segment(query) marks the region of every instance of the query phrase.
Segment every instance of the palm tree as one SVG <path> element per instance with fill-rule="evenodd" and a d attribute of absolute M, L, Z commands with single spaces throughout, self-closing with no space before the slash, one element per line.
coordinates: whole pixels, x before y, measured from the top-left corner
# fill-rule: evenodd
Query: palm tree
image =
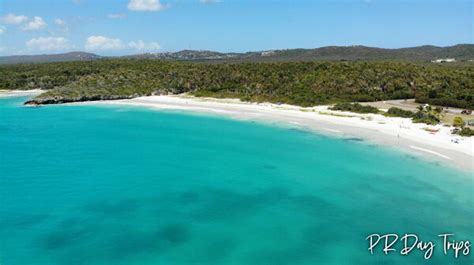
<path fill-rule="evenodd" d="M 444 117 L 443 108 L 438 106 L 436 107 L 435 107 L 433 111 L 433 115 L 437 117 L 439 119 L 443 118 Z"/>
<path fill-rule="evenodd" d="M 424 110 L 424 106 L 422 105 L 418 105 L 417 109 L 418 109 L 419 112 L 423 112 Z"/>
<path fill-rule="evenodd" d="M 429 105 L 428 104 L 425 108 L 427 113 L 432 113 L 433 108 Z"/>

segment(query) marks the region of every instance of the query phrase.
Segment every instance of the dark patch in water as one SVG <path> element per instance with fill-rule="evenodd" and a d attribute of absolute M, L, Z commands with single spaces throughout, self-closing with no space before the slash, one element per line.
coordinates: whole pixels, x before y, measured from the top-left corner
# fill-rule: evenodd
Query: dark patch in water
<path fill-rule="evenodd" d="M 72 227 L 83 225 L 87 222 L 88 222 L 87 219 L 78 217 L 71 217 L 60 221 L 57 226 L 60 228 L 65 229 Z"/>
<path fill-rule="evenodd" d="M 411 160 L 418 160 L 418 158 L 414 156 L 409 154 L 406 154 L 402 156 L 405 158 Z"/>
<path fill-rule="evenodd" d="M 442 163 L 441 163 L 437 161 L 429 161 L 427 162 L 435 167 L 443 167 Z"/>
<path fill-rule="evenodd" d="M 343 141 L 352 142 L 362 142 L 365 140 L 361 138 L 351 137 L 349 138 L 343 138 Z"/>
<path fill-rule="evenodd" d="M 305 212 L 310 215 L 317 216 L 324 216 L 328 220 L 334 221 L 341 217 L 340 209 L 333 204 L 328 202 L 322 198 L 311 195 L 300 195 L 294 196 L 288 198 L 293 205 L 299 208 L 304 208 Z"/>
<path fill-rule="evenodd" d="M 181 224 L 171 223 L 163 226 L 154 231 L 141 231 L 130 229 L 123 231 L 115 231 L 116 235 L 111 237 L 107 243 L 108 247 L 101 251 L 100 256 L 105 256 L 107 260 L 115 259 L 124 260 L 130 260 L 140 255 L 144 255 L 163 254 L 171 249 L 178 247 L 190 240 L 191 237 L 188 226 Z"/>
<path fill-rule="evenodd" d="M 198 189 L 164 195 L 150 201 L 150 198 L 127 200 L 116 203 L 100 202 L 88 204 L 83 207 L 84 211 L 95 214 L 79 218 L 73 217 L 60 221 L 55 229 L 38 240 L 40 248 L 50 251 L 52 259 L 58 260 L 62 264 L 93 264 L 109 261 L 113 262 L 134 261 L 157 255 L 160 257 L 179 247 L 184 245 L 192 239 L 189 225 L 171 222 L 160 225 L 155 229 L 151 228 L 141 229 L 139 225 L 125 219 L 124 213 L 132 212 L 141 204 L 161 204 L 162 210 L 168 211 L 179 220 L 195 220 L 205 224 L 224 221 L 249 218 L 260 213 L 268 207 L 272 209 L 289 207 L 318 221 L 318 227 L 312 230 L 304 230 L 300 240 L 286 249 L 266 250 L 256 250 L 248 257 L 251 264 L 291 264 L 313 260 L 323 255 L 313 248 L 318 244 L 311 240 L 319 233 L 336 233 L 338 228 L 332 226 L 333 223 L 340 223 L 340 209 L 334 205 L 317 196 L 309 195 L 294 195 L 286 188 L 271 188 L 253 192 L 239 192 L 229 189 Z M 232 257 L 233 251 L 239 247 L 231 235 L 220 235 L 216 238 L 206 240 L 196 251 L 183 258 L 183 261 L 198 262 L 205 264 L 223 264 Z M 174 207 L 184 203 L 188 204 L 185 211 L 176 211 Z M 159 220 L 164 211 L 160 211 L 159 216 L 153 217 Z M 324 216 L 324 222 L 319 221 L 320 216 Z M 153 210 L 146 207 L 141 211 Z"/>
<path fill-rule="evenodd" d="M 179 193 L 178 200 L 177 198 L 178 203 L 186 203 L 186 204 L 190 203 L 194 203 L 200 200 L 200 196 L 198 192 L 191 191 L 187 191 L 180 194 Z"/>
<path fill-rule="evenodd" d="M 56 230 L 39 239 L 39 244 L 41 248 L 48 250 L 57 250 L 63 248 L 69 247 L 75 244 L 80 244 L 93 238 L 94 230 L 80 222 L 73 219 L 68 219 L 59 223 Z"/>
<path fill-rule="evenodd" d="M 37 225 L 43 222 L 50 217 L 46 214 L 19 214 L 17 215 L 7 215 L 0 218 L 0 231 L 4 230 L 19 229 L 24 229 L 32 226 Z"/>
<path fill-rule="evenodd" d="M 303 134 L 308 134 L 311 132 L 307 129 L 299 128 L 289 128 L 290 131 L 292 131 Z"/>
<path fill-rule="evenodd" d="M 430 179 L 426 179 L 426 181 L 420 179 L 414 176 L 401 176 L 393 180 L 394 181 L 398 182 L 399 185 L 403 185 L 405 190 L 415 190 L 419 192 L 426 192 L 430 194 L 434 195 L 433 193 L 441 194 L 444 193 L 440 188 L 436 186 L 431 183 Z"/>
<path fill-rule="evenodd" d="M 83 210 L 91 213 L 105 215 L 110 217 L 114 217 L 120 216 L 126 214 L 132 214 L 138 208 L 139 204 L 136 199 L 127 199 L 117 202 L 99 201 L 86 204 L 83 208 Z"/>
<path fill-rule="evenodd" d="M 110 238 L 109 246 L 104 254 L 109 255 L 111 259 L 115 256 L 120 259 L 128 259 L 139 254 L 150 254 L 163 253 L 171 248 L 173 248 L 185 243 L 190 239 L 190 234 L 187 226 L 180 224 L 175 224 L 174 223 L 165 225 L 154 231 L 146 232 L 129 229 L 124 231 L 117 231 L 116 235 Z M 121 253 L 118 256 L 117 253 Z"/>
<path fill-rule="evenodd" d="M 271 189 L 256 193 L 250 193 L 248 194 L 235 192 L 231 190 L 215 189 L 203 192 L 203 195 L 206 199 L 203 205 L 196 210 L 192 215 L 193 218 L 200 220 L 209 220 L 233 218 L 237 218 L 241 216 L 253 215 L 262 208 L 271 205 L 278 204 L 280 201 L 288 198 L 288 191 L 285 189 Z"/>
<path fill-rule="evenodd" d="M 187 228 L 187 226 L 180 224 L 168 224 L 160 229 L 158 232 L 158 236 L 164 240 L 167 244 L 175 245 L 183 243 L 187 241 L 190 237 L 189 232 Z"/>
<path fill-rule="evenodd" d="M 293 243 L 290 239 L 287 242 L 284 237 L 278 239 L 286 242 L 286 248 L 276 249 L 263 249 L 251 252 L 247 258 L 249 262 L 246 264 L 279 264 L 283 265 L 300 264 L 318 264 L 325 263 L 334 257 L 327 256 L 331 249 L 337 248 L 337 245 L 341 243 L 338 239 L 344 238 L 346 235 L 338 224 L 328 219 L 324 223 L 304 228 L 301 229 L 300 236 Z M 304 196 L 306 200 L 315 201 L 314 199 L 308 199 L 312 196 Z"/>
<path fill-rule="evenodd" d="M 129 226 L 115 225 L 110 223 L 104 226 L 98 225 L 88 222 L 81 222 L 77 223 L 70 220 L 66 220 L 58 225 L 55 231 L 47 235 L 39 240 L 39 246 L 44 249 L 51 251 L 52 258 L 60 260 L 62 264 L 91 264 L 102 263 L 102 261 L 119 261 L 130 260 L 141 257 L 145 255 L 162 254 L 189 241 L 191 237 L 189 226 L 177 223 L 169 223 L 148 231 L 136 229 Z M 66 228 L 65 224 L 73 225 Z"/>
<path fill-rule="evenodd" d="M 270 170 L 274 170 L 278 167 L 273 165 L 268 164 L 264 164 L 263 167 L 266 169 Z"/>

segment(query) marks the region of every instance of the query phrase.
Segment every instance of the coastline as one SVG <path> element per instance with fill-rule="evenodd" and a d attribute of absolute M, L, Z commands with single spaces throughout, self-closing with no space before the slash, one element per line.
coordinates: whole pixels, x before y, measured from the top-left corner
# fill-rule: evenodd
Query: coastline
<path fill-rule="evenodd" d="M 0 90 L 0 98 L 5 97 L 10 97 L 29 96 L 35 96 L 40 94 L 44 92 L 44 90 L 38 89 L 33 89 L 31 90 Z"/>
<path fill-rule="evenodd" d="M 305 108 L 291 105 L 280 105 L 268 103 L 256 103 L 242 102 L 237 99 L 200 98 L 186 95 L 174 95 L 172 96 L 153 96 L 122 100 L 87 102 L 78 104 L 98 104 L 139 106 L 162 110 L 171 110 L 186 111 L 219 115 L 239 120 L 250 120 L 281 125 L 288 125 L 331 136 L 342 137 L 358 137 L 378 145 L 392 147 L 464 170 L 474 170 L 474 138 L 460 137 L 450 133 L 451 127 L 446 127 L 441 125 L 433 126 L 412 123 L 409 118 L 387 117 L 377 114 L 361 114 L 328 110 L 328 106 L 321 106 Z M 433 128 L 440 129 L 436 134 L 425 130 L 427 128 Z M 452 142 L 457 139 L 458 143 Z M 74 105 L 79 103 L 70 103 Z"/>

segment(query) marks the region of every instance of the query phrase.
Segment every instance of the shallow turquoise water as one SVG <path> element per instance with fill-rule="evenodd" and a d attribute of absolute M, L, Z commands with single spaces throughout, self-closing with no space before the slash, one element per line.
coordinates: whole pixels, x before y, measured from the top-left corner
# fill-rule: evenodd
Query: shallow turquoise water
<path fill-rule="evenodd" d="M 443 255 L 437 235 L 446 232 L 456 233 L 456 239 L 474 239 L 474 188 L 472 172 L 462 172 L 385 148 L 376 147 L 353 139 L 335 139 L 294 129 L 274 127 L 250 122 L 238 122 L 222 118 L 161 112 L 131 107 L 58 106 L 27 108 L 20 106 L 26 98 L 7 98 L 0 101 L 0 265 L 147 264 L 376 264 L 473 264 L 472 256 L 456 258 Z M 370 256 L 365 238 L 370 233 L 417 233 L 422 240 L 432 240 L 437 244 L 434 255 L 427 263 L 420 252 L 402 258 L 396 253 L 385 256 L 378 251 Z"/>

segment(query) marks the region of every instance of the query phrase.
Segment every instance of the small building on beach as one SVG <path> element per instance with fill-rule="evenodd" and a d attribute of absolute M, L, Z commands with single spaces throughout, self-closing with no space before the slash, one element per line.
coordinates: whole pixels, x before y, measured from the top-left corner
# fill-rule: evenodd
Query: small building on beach
<path fill-rule="evenodd" d="M 439 59 L 433 60 L 430 62 L 437 63 L 447 63 L 456 62 L 455 58 L 447 58 L 443 59 Z"/>

